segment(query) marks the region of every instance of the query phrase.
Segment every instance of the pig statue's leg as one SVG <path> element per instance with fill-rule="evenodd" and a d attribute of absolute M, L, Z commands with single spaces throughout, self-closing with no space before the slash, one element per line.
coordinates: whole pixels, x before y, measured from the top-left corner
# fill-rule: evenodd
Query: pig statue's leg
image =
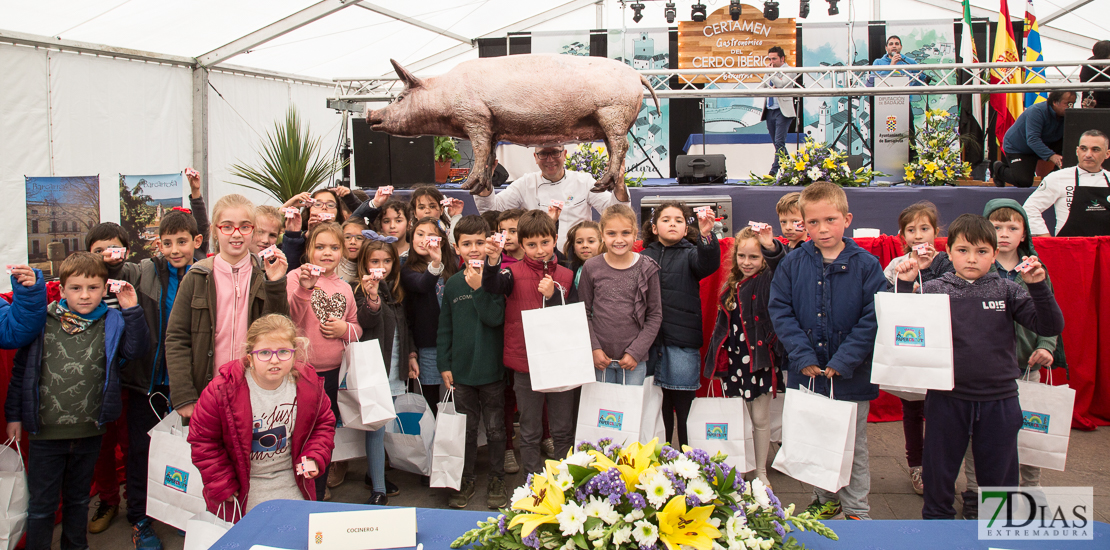
<path fill-rule="evenodd" d="M 627 132 L 631 125 L 627 120 L 627 110 L 619 106 L 598 110 L 598 120 L 606 136 L 605 141 L 609 155 L 609 159 L 606 171 L 590 191 L 595 192 L 610 191 L 615 189 L 617 185 L 623 185 L 621 169 L 629 146 L 626 136 Z"/>
<path fill-rule="evenodd" d="M 492 164 L 490 160 L 494 154 L 491 134 L 488 125 L 484 127 L 467 127 L 469 137 L 473 148 L 473 154 L 474 164 L 466 181 L 461 187 L 469 190 L 472 195 L 481 195 L 486 196 L 487 191 L 492 191 Z"/>

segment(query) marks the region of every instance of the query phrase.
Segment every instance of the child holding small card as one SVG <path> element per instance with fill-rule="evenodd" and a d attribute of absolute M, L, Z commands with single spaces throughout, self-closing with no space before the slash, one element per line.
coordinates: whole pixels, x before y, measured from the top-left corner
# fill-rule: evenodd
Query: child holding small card
<path fill-rule="evenodd" d="M 220 366 L 217 374 L 201 394 L 190 423 L 188 435 L 193 463 L 201 473 L 207 510 L 227 521 L 235 522 L 259 504 L 275 499 L 318 500 L 314 479 L 321 478 L 329 463 L 334 445 L 335 417 L 324 388 L 325 382 L 307 362 L 308 338 L 297 336 L 297 326 L 285 315 L 269 314 L 255 321 L 247 331 L 244 357 Z"/>
<path fill-rule="evenodd" d="M 413 188 L 409 202 L 409 207 L 414 219 L 421 219 L 427 217 L 438 219 L 443 223 L 444 231 L 448 232 L 461 217 L 464 204 L 461 200 L 447 197 L 434 186 L 424 185 Z M 454 244 L 453 233 L 449 233 L 447 238 Z"/>
<path fill-rule="evenodd" d="M 779 221 L 784 243 L 787 247 L 787 252 L 797 249 L 806 239 L 808 235 L 805 228 L 799 206 L 800 192 L 791 192 L 781 197 L 776 206 L 776 213 Z"/>
<path fill-rule="evenodd" d="M 321 223 L 332 222 L 340 224 L 346 222 L 347 212 L 346 207 L 341 197 L 350 195 L 348 188 L 337 187 L 328 189 L 320 189 L 310 194 L 306 192 L 296 195 L 283 205 L 283 209 L 300 207 L 299 211 L 291 212 L 285 216 L 285 234 L 280 245 L 288 260 L 290 271 L 297 268 L 305 259 L 307 233 Z"/>
<path fill-rule="evenodd" d="M 423 217 L 414 224 L 410 233 L 412 246 L 409 259 L 400 270 L 402 287 L 407 295 L 404 301 L 407 320 L 417 348 L 422 392 L 434 415 L 438 413 L 442 379 L 436 365 L 438 323 L 444 286 L 447 280 L 458 271 L 458 261 L 448 240 L 442 220 L 431 217 Z"/>

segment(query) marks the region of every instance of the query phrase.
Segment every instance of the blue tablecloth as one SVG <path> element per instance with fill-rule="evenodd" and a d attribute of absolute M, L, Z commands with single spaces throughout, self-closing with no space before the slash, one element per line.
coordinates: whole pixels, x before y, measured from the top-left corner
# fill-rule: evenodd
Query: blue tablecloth
<path fill-rule="evenodd" d="M 259 505 L 250 512 L 214 545 L 210 550 L 246 550 L 257 544 L 292 550 L 308 550 L 308 517 L 310 513 L 364 510 L 372 507 L 357 504 L 305 501 L 275 500 Z M 417 508 L 417 541 L 426 550 L 447 549 L 458 536 L 475 527 L 476 523 L 498 515 L 494 511 L 484 512 Z"/>

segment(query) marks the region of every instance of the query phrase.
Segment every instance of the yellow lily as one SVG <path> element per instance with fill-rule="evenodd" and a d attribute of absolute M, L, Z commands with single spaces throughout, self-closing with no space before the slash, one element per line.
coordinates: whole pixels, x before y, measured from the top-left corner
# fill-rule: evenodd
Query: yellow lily
<path fill-rule="evenodd" d="M 671 499 L 662 511 L 656 512 L 659 525 L 659 537 L 670 550 L 679 550 L 681 544 L 699 550 L 708 550 L 712 548 L 712 541 L 720 537 L 720 531 L 705 521 L 710 517 L 714 507 L 710 505 L 693 508 L 687 511 L 685 495 L 677 495 Z"/>
<path fill-rule="evenodd" d="M 555 474 L 549 467 L 542 475 L 533 475 L 532 490 L 533 495 L 519 500 L 512 505 L 513 509 L 523 510 L 534 513 L 522 513 L 514 516 L 509 525 L 510 528 L 517 525 L 522 525 L 522 536 L 527 537 L 540 525 L 548 523 L 558 523 L 556 516 L 560 513 L 565 502 L 564 494 L 555 481 Z"/>
<path fill-rule="evenodd" d="M 627 490 L 632 491 L 639 481 L 641 475 L 646 471 L 653 470 L 653 462 L 651 458 L 655 450 L 658 437 L 646 444 L 636 442 L 623 449 L 618 456 L 618 460 L 614 462 L 600 452 L 593 450 L 588 452 L 596 459 L 593 467 L 602 473 L 616 467 L 621 473 L 622 478 L 625 482 Z"/>
<path fill-rule="evenodd" d="M 802 160 L 797 160 L 794 165 L 794 169 L 797 171 L 802 171 L 806 169 L 806 161 Z"/>
<path fill-rule="evenodd" d="M 937 168 L 937 164 L 931 161 L 926 163 L 925 164 L 924 166 L 926 171 L 930 173 L 934 172 Z"/>
<path fill-rule="evenodd" d="M 832 169 L 836 167 L 836 163 L 834 159 L 832 158 L 827 158 L 824 162 L 824 167 L 827 169 Z"/>

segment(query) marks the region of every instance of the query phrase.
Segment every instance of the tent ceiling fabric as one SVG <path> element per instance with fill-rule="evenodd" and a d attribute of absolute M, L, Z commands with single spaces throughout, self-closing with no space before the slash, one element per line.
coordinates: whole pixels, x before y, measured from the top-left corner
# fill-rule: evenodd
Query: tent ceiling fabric
<path fill-rule="evenodd" d="M 19 32 L 190 57 L 202 55 L 317 3 L 313 0 L 196 0 L 169 2 L 162 0 L 48 0 L 41 2 L 0 0 L 0 12 L 5 14 L 0 27 Z M 458 40 L 353 5 L 227 60 L 234 65 L 321 78 L 390 73 L 389 57 L 407 64 L 459 45 Z M 562 5 L 569 0 L 366 0 L 370 3 L 463 37 L 476 37 Z M 1091 38 L 1110 38 L 1110 23 L 1101 23 L 1106 0 L 1097 0 L 1055 19 L 1048 26 Z M 604 20 L 606 28 L 665 26 L 662 2 L 647 2 L 643 21 L 637 26 L 616 0 L 605 1 Z M 807 22 L 847 21 L 850 16 L 861 22 L 872 18 L 873 1 L 852 0 L 850 6 L 841 5 L 841 15 L 827 16 L 822 2 L 817 2 Z M 531 30 L 571 30 L 596 28 L 596 12 L 589 6 L 543 24 Z M 1083 48 L 1045 38 L 1045 60 L 1085 59 Z M 910 0 L 883 0 L 879 10 L 883 20 L 897 20 Z M 1073 4 L 1072 0 L 1033 0 L 1039 16 L 1044 17 Z M 952 15 L 941 8 L 914 3 L 914 15 L 945 17 Z M 429 73 L 442 72 L 459 61 L 476 57 L 476 49 L 425 70 Z M 796 17 L 797 1 L 781 0 L 782 17 Z M 972 0 L 973 6 L 997 13 L 999 0 Z M 1016 17 L 1023 16 L 1025 0 L 1009 0 L 1010 13 Z M 690 1 L 678 0 L 680 20 L 688 18 Z M 728 4 L 726 0 L 704 0 L 712 11 Z M 745 9 L 762 10 L 759 0 L 746 0 Z"/>

